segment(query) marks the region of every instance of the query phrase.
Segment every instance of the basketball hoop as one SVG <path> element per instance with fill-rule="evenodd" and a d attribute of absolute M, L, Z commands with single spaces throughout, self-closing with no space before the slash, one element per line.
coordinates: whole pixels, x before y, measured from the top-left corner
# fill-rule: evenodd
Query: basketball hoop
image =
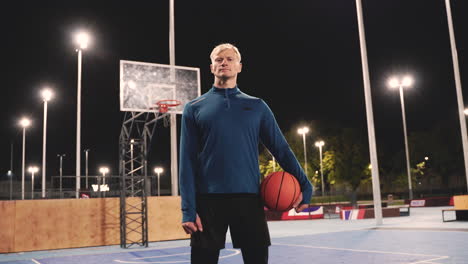
<path fill-rule="evenodd" d="M 172 107 L 178 106 L 182 103 L 178 100 L 161 100 L 157 102 L 156 103 L 157 107 L 158 105 L 159 113 L 163 114 L 168 112 L 169 108 Z"/>

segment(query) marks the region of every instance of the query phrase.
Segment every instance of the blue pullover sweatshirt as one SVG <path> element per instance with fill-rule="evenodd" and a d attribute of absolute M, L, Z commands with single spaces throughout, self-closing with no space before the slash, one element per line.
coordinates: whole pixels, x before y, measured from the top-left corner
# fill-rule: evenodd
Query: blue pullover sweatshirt
<path fill-rule="evenodd" d="M 298 178 L 303 195 L 303 203 L 309 203 L 312 195 L 312 186 L 284 137 L 270 109 L 262 99 L 250 96 L 240 91 L 239 87 L 224 89 L 213 87 L 208 92 L 186 104 L 183 112 L 181 129 L 179 182 L 182 202 L 183 222 L 195 222 L 196 216 L 196 194 L 239 193 L 259 193 L 260 183 L 260 175 L 258 157 L 258 147 L 260 141 L 268 148 L 284 170 Z"/>

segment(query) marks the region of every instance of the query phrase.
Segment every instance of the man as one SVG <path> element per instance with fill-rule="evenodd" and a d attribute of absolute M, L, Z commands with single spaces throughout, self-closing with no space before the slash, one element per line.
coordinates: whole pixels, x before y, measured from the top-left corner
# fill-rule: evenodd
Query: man
<path fill-rule="evenodd" d="M 214 85 L 208 92 L 185 105 L 182 120 L 180 150 L 180 191 L 182 199 L 183 227 L 186 233 L 191 235 L 191 264 L 207 264 L 218 263 L 220 249 L 224 248 L 226 232 L 229 226 L 234 248 L 240 248 L 245 264 L 263 264 L 268 262 L 268 248 L 271 243 L 262 202 L 259 194 L 260 176 L 258 158 L 258 148 L 259 140 L 270 150 L 284 170 L 295 176 L 300 183 L 302 192 L 294 206 L 299 213 L 307 207 L 312 195 L 312 186 L 291 150 L 280 130 L 270 109 L 264 101 L 241 92 L 237 85 L 237 75 L 242 71 L 241 56 L 237 48 L 230 44 L 222 44 L 215 47 L 210 55 L 211 63 L 210 68 L 214 78 Z"/>

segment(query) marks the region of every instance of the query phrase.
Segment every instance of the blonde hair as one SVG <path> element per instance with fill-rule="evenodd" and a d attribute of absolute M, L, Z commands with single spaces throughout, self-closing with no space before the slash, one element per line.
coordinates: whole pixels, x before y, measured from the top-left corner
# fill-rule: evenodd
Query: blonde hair
<path fill-rule="evenodd" d="M 232 49 L 236 54 L 238 57 L 240 63 L 241 59 L 241 55 L 237 47 L 229 43 L 224 43 L 216 46 L 212 51 L 210 55 L 210 58 L 213 63 L 213 61 L 215 56 L 221 52 L 227 49 Z"/>

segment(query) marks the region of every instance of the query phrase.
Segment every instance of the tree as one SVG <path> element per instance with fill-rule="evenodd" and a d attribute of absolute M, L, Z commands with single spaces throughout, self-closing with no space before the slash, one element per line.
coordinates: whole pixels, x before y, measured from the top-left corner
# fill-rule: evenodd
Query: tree
<path fill-rule="evenodd" d="M 450 176 L 455 175 L 464 175 L 463 156 L 460 132 L 458 127 L 454 126 L 455 122 L 451 122 L 443 121 L 430 130 L 411 133 L 409 140 L 411 153 L 410 153 L 412 164 L 419 164 L 423 161 L 425 157 L 428 157 L 431 166 L 430 180 L 427 184 L 434 183 L 438 183 L 442 186 L 435 186 L 438 189 L 448 190 Z M 417 182 L 415 177 L 418 175 L 413 174 L 412 177 L 413 182 Z M 410 166 L 417 171 L 418 169 L 417 165 L 415 166 Z M 427 167 L 427 161 L 423 164 Z"/>
<path fill-rule="evenodd" d="M 302 137 L 298 135 L 297 131 L 297 127 L 292 127 L 287 132 L 283 132 L 286 140 L 288 143 L 292 151 L 295 155 L 303 169 L 305 170 L 304 164 L 304 146 Z M 313 145 L 312 139 L 310 134 L 315 133 L 311 131 L 309 135 L 308 134 L 306 139 L 307 157 L 307 177 L 315 187 L 318 181 L 314 172 L 318 167 L 317 161 L 318 157 L 317 151 Z M 270 152 L 262 145 L 259 150 L 259 168 L 263 179 L 265 177 L 273 171 L 273 165 L 272 156 Z M 306 126 L 310 127 L 314 127 L 313 122 L 302 122 L 299 127 Z M 275 165 L 277 171 L 283 170 L 277 162 Z"/>
<path fill-rule="evenodd" d="M 335 153 L 333 150 L 329 150 L 324 152 L 323 163 L 323 168 L 324 180 L 326 184 L 325 189 L 331 190 L 331 186 L 335 186 L 337 182 L 336 179 Z"/>
<path fill-rule="evenodd" d="M 333 175 L 335 181 L 346 183 L 351 187 L 352 193 L 351 199 L 353 204 L 356 204 L 357 198 L 357 190 L 362 183 L 371 180 L 371 174 L 369 168 L 369 162 L 368 149 L 366 146 L 365 140 L 367 137 L 366 133 L 363 133 L 357 129 L 353 128 L 344 128 L 339 135 L 336 136 L 332 141 L 332 149 L 333 153 L 330 153 L 330 159 L 333 159 L 332 163 L 334 166 L 333 172 L 329 175 Z"/>
<path fill-rule="evenodd" d="M 270 174 L 277 171 L 283 171 L 283 170 L 279 164 L 275 161 L 271 160 L 267 160 L 269 161 L 260 164 L 260 172 L 262 176 L 262 178 L 264 178 Z"/>
<path fill-rule="evenodd" d="M 352 200 L 356 203 L 357 191 L 361 184 L 371 179 L 369 167 L 369 160 L 367 144 L 367 134 L 365 130 L 361 130 L 354 128 L 340 128 L 333 124 L 328 124 L 328 126 L 322 127 L 314 122 L 303 122 L 300 126 L 307 125 L 312 129 L 306 139 L 307 157 L 307 164 L 308 178 L 316 188 L 321 185 L 319 153 L 314 144 L 315 140 L 320 139 L 326 141 L 323 156 L 323 169 L 325 186 L 327 190 L 331 186 L 342 185 L 346 185 L 350 187 L 353 193 Z M 285 137 L 300 163 L 304 168 L 304 146 L 302 137 L 297 134 L 297 126 L 284 133 Z M 271 155 L 263 146 L 260 151 L 260 170 L 263 176 L 265 176 L 272 172 L 273 163 Z M 327 137 L 320 136 L 322 133 Z M 280 169 L 278 164 L 277 170 Z"/>

